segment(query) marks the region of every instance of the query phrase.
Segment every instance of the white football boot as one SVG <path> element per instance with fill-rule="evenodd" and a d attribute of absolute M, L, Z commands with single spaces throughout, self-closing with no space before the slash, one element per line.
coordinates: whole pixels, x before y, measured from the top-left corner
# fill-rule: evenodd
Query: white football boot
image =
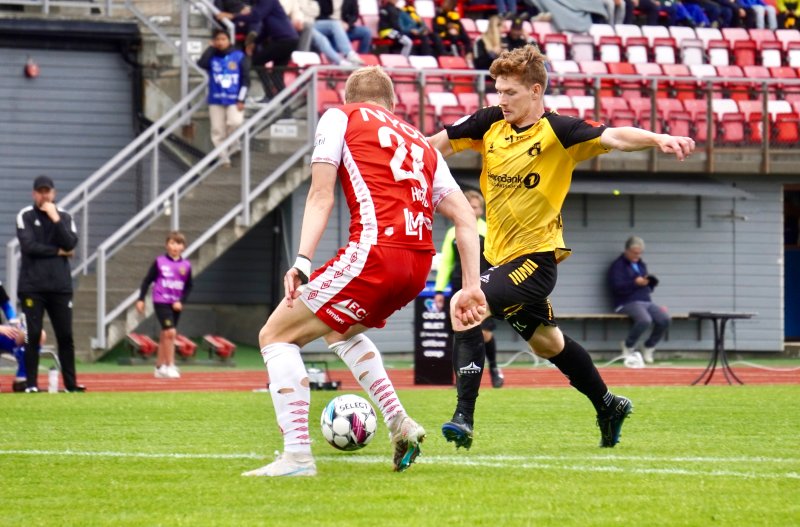
<path fill-rule="evenodd" d="M 242 473 L 242 476 L 267 476 L 271 477 L 288 476 L 315 476 L 317 472 L 313 456 L 309 454 L 286 452 L 280 453 L 276 452 L 276 457 L 275 461 L 263 467 L 257 469 Z"/>
<path fill-rule="evenodd" d="M 421 452 L 419 444 L 425 439 L 426 432 L 422 426 L 403 413 L 396 416 L 390 424 L 390 435 L 391 441 L 394 447 L 393 466 L 394 471 L 404 471 L 414 462 Z"/>

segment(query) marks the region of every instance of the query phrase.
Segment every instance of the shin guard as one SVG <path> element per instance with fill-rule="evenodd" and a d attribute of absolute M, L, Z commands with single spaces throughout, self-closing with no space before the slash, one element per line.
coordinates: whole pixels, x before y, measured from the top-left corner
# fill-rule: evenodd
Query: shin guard
<path fill-rule="evenodd" d="M 456 378 L 457 395 L 458 399 L 456 412 L 464 415 L 468 422 L 472 423 L 476 402 L 482 377 L 485 358 L 485 347 L 480 325 L 464 331 L 454 333 L 453 365 Z"/>

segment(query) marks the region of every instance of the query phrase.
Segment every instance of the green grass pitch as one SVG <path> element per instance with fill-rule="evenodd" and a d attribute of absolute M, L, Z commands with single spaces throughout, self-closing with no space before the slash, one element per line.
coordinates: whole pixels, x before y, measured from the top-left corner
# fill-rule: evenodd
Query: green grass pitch
<path fill-rule="evenodd" d="M 320 411 L 335 392 L 313 392 L 311 422 L 319 475 L 314 478 L 243 478 L 239 473 L 268 463 L 281 445 L 268 393 L 170 393 L 4 394 L 0 399 L 0 524 L 12 526 L 394 526 L 460 525 L 479 526 L 649 526 L 676 525 L 779 526 L 800 525 L 800 386 L 628 387 L 617 391 L 633 399 L 636 410 L 623 428 L 622 442 L 614 449 L 598 449 L 599 436 L 590 404 L 574 390 L 514 388 L 482 391 L 478 404 L 475 442 L 471 451 L 457 451 L 440 437 L 439 426 L 450 417 L 455 396 L 454 390 L 405 390 L 400 393 L 407 410 L 429 430 L 422 457 L 406 473 L 391 472 L 391 450 L 383 423 L 371 445 L 356 453 L 339 453 L 323 441 L 318 423 Z"/>

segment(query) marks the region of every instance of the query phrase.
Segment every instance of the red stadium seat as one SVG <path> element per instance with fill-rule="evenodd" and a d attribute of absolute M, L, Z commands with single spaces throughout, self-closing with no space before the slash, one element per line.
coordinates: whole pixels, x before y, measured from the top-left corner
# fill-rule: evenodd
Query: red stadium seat
<path fill-rule="evenodd" d="M 455 93 L 464 93 L 475 92 L 476 77 L 470 76 L 445 75 L 445 78 L 451 90 Z M 468 70 L 470 68 L 464 57 L 458 56 L 453 56 L 443 55 L 439 57 L 439 65 L 442 69 L 451 70 Z"/>
<path fill-rule="evenodd" d="M 203 337 L 203 343 L 209 354 L 209 358 L 216 358 L 223 361 L 227 361 L 235 355 L 236 345 L 223 337 L 209 334 Z"/>
<path fill-rule="evenodd" d="M 318 112 L 321 113 L 330 108 L 336 107 L 342 104 L 342 100 L 338 91 L 331 89 L 317 89 L 317 104 Z"/>
<path fill-rule="evenodd" d="M 481 106 L 478 93 L 474 92 L 457 92 L 457 96 L 460 106 L 464 108 L 466 114 L 471 114 L 478 110 Z"/>
<path fill-rule="evenodd" d="M 602 61 L 607 63 L 612 62 L 620 62 L 622 59 L 622 39 L 618 36 L 602 36 L 599 40 L 599 59 Z"/>
<path fill-rule="evenodd" d="M 676 64 L 675 40 L 672 38 L 655 38 L 653 44 L 653 48 L 654 62 L 664 65 L 665 64 Z"/>
<path fill-rule="evenodd" d="M 747 140 L 749 143 L 758 144 L 762 144 L 764 136 L 763 131 L 764 127 L 763 116 L 762 112 L 753 112 L 746 119 L 748 125 Z"/>
<path fill-rule="evenodd" d="M 779 29 L 775 31 L 775 35 L 776 39 L 782 43 L 784 51 L 788 51 L 790 49 L 789 44 L 793 42 L 800 42 L 800 31 L 797 29 Z"/>
<path fill-rule="evenodd" d="M 772 42 L 776 42 L 780 43 L 776 37 L 774 32 L 770 29 L 760 29 L 752 28 L 748 30 L 750 40 L 756 42 L 758 50 L 764 49 L 764 44 Z"/>
<path fill-rule="evenodd" d="M 798 126 L 800 123 L 800 116 L 792 111 L 788 113 L 779 113 L 775 115 L 774 129 L 775 133 L 774 138 L 775 143 L 795 146 L 800 138 L 800 133 Z"/>
<path fill-rule="evenodd" d="M 689 113 L 692 120 L 696 120 L 701 114 L 705 114 L 708 110 L 707 101 L 703 99 L 688 99 L 683 101 L 685 111 Z"/>
<path fill-rule="evenodd" d="M 738 27 L 726 27 L 721 29 L 723 39 L 730 43 L 728 44 L 733 50 L 738 42 L 749 42 L 755 45 L 755 41 L 751 39 L 751 37 L 747 29 Z"/>
<path fill-rule="evenodd" d="M 542 41 L 543 51 L 550 61 L 562 61 L 567 60 L 568 37 L 564 33 L 552 33 L 543 37 Z"/>
<path fill-rule="evenodd" d="M 607 118 L 604 117 L 602 120 L 608 122 L 612 126 L 616 127 L 627 126 L 635 126 L 636 122 L 636 116 L 634 112 L 630 110 L 616 110 L 613 115 Z"/>
<path fill-rule="evenodd" d="M 722 119 L 720 121 L 720 136 L 719 141 L 726 144 L 741 144 L 745 139 L 745 118 L 743 113 L 727 113 L 722 115 Z"/>
<path fill-rule="evenodd" d="M 665 119 L 670 135 L 683 136 L 687 137 L 692 135 L 691 130 L 692 120 L 687 112 L 679 112 L 677 111 L 672 113 Z"/>
<path fill-rule="evenodd" d="M 757 56 L 757 50 L 755 42 L 748 40 L 738 40 L 728 44 L 732 47 L 733 59 L 734 64 L 744 67 L 744 66 L 755 65 Z M 734 28 L 725 28 L 729 30 Z"/>
<path fill-rule="evenodd" d="M 681 64 L 663 64 L 662 68 L 665 75 L 672 78 L 669 82 L 670 88 L 675 94 L 677 98 L 684 100 L 697 98 L 696 87 L 696 82 L 691 76 L 688 66 Z"/>
<path fill-rule="evenodd" d="M 625 56 L 628 63 L 645 63 L 649 62 L 649 45 L 647 37 L 630 37 L 625 40 Z"/>
<path fill-rule="evenodd" d="M 581 62 L 579 64 L 580 71 L 586 75 L 587 88 L 593 89 L 596 85 L 596 75 L 608 75 L 608 69 L 605 62 L 592 60 Z M 602 96 L 610 96 L 614 95 L 614 81 L 611 79 L 601 79 L 600 92 Z"/>
<path fill-rule="evenodd" d="M 740 79 L 744 82 L 744 74 L 741 68 L 736 65 L 731 65 L 727 66 L 717 66 L 717 73 L 720 77 L 734 79 L 734 81 L 723 81 L 722 85 L 725 92 L 730 98 L 737 100 L 748 100 L 750 91 L 747 84 L 743 82 L 735 82 L 735 80 Z"/>

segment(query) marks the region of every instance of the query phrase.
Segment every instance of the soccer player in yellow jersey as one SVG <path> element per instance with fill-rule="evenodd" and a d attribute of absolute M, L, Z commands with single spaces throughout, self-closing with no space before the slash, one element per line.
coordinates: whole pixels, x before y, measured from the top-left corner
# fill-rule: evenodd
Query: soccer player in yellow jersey
<path fill-rule="evenodd" d="M 623 421 L 632 411 L 631 401 L 609 391 L 586 350 L 559 330 L 548 297 L 556 285 L 556 265 L 570 254 L 562 238 L 561 208 L 570 186 L 573 169 L 578 163 L 611 150 L 634 151 L 655 147 L 683 161 L 695 148 L 692 138 L 658 134 L 632 127 L 611 128 L 599 123 L 560 115 L 545 110 L 543 100 L 547 79 L 544 57 L 534 45 L 502 53 L 489 68 L 499 97 L 499 106 L 483 108 L 428 139 L 445 157 L 468 148 L 480 151 L 483 160 L 480 184 L 486 203 L 487 232 L 484 256 L 493 267 L 481 275 L 482 286 L 489 308 L 484 316 L 503 317 L 540 357 L 550 360 L 595 407 L 603 447 L 612 447 L 618 442 Z M 457 406 L 452 420 L 443 425 L 442 432 L 446 439 L 466 448 L 472 445 L 474 411 L 483 369 L 485 351 L 479 323 L 464 324 L 454 318 L 454 367 L 457 379 Z"/>

